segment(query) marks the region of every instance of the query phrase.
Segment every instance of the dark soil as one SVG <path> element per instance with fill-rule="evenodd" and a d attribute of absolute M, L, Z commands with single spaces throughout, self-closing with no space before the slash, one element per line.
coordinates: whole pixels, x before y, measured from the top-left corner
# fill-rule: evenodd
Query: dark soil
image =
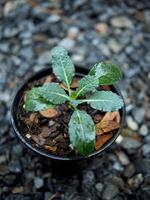
<path fill-rule="evenodd" d="M 34 113 L 30 112 L 26 112 L 24 108 L 23 109 L 24 102 L 24 98 L 26 91 L 27 91 L 33 87 L 41 86 L 45 81 L 48 77 L 49 76 L 42 78 L 38 81 L 36 81 L 29 83 L 27 88 L 23 92 L 22 98 L 21 98 L 16 112 L 17 114 L 18 126 L 20 131 L 27 139 L 31 140 L 33 146 L 35 146 L 39 148 L 43 148 L 47 151 L 54 154 L 61 156 L 72 156 L 76 155 L 76 152 L 71 148 L 69 139 L 68 130 L 68 124 L 70 120 L 70 118 L 73 112 L 71 108 L 69 108 L 67 103 L 57 106 L 56 109 L 58 110 L 58 114 L 54 117 L 50 118 L 43 117 L 39 112 Z M 96 123 L 97 123 L 101 120 L 105 113 L 103 112 L 98 111 L 90 107 L 85 103 L 86 104 L 79 105 L 78 108 L 87 112 L 93 119 L 96 125 Z M 109 90 L 110 90 L 108 86 L 104 86 L 98 89 Z M 117 130 L 111 132 L 116 133 Z M 55 82 L 59 82 L 55 79 L 54 80 Z M 31 117 L 31 114 L 33 114 L 33 117 Z"/>

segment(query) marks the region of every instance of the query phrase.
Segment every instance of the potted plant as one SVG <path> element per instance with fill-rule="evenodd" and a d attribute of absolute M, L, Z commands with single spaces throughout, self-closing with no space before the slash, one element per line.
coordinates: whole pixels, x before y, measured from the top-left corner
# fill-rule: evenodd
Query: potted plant
<path fill-rule="evenodd" d="M 122 75 L 120 68 L 114 64 L 105 62 L 98 63 L 93 66 L 90 71 L 79 67 L 75 68 L 67 52 L 63 47 L 58 46 L 53 48 L 51 52 L 52 58 L 52 68 L 42 70 L 24 82 L 18 90 L 13 101 L 11 112 L 12 125 L 17 135 L 26 146 L 41 155 L 58 160 L 80 160 L 97 156 L 106 148 L 113 143 L 120 133 L 124 119 L 124 102 L 119 90 L 113 85 L 121 79 Z"/>

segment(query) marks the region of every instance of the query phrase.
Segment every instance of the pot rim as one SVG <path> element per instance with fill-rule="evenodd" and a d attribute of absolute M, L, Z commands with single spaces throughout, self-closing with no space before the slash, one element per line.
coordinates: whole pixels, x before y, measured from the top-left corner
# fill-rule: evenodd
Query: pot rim
<path fill-rule="evenodd" d="M 17 127 L 15 120 L 15 115 L 14 108 L 16 104 L 16 99 L 19 95 L 19 94 L 28 83 L 33 81 L 35 78 L 37 76 L 43 73 L 51 72 L 51 67 L 47 68 L 45 68 L 41 70 L 40 70 L 27 78 L 23 82 L 16 90 L 15 94 L 14 94 L 10 110 L 10 115 L 11 121 L 14 131 L 17 136 L 25 146 L 26 146 L 31 150 L 36 153 L 42 156 L 53 159 L 53 160 L 62 161 L 79 161 L 96 157 L 101 153 L 107 148 L 112 145 L 117 138 L 120 134 L 122 130 L 124 124 L 125 118 L 125 103 L 122 95 L 120 91 L 116 85 L 112 85 L 116 91 L 121 97 L 124 103 L 124 106 L 120 109 L 122 112 L 120 127 L 114 136 L 107 142 L 98 150 L 96 150 L 88 155 L 86 156 L 80 156 L 68 157 L 64 157 L 52 154 L 48 152 L 44 151 L 44 149 L 32 146 L 32 145 L 31 141 L 27 141 L 29 140 L 24 136 L 23 138 L 23 135 Z M 76 67 L 77 74 L 88 74 L 86 73 L 90 70 L 83 67 Z"/>

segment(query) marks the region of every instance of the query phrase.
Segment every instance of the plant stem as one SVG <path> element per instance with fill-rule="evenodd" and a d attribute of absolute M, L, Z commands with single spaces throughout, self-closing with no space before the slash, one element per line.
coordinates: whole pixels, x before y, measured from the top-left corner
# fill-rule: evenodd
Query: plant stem
<path fill-rule="evenodd" d="M 72 110 L 76 111 L 77 110 L 76 106 L 75 106 L 70 103 L 68 104 L 71 106 Z"/>

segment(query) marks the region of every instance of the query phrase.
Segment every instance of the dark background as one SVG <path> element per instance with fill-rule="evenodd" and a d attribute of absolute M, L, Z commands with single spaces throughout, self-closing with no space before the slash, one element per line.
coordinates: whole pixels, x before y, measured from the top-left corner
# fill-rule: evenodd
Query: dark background
<path fill-rule="evenodd" d="M 150 102 L 150 82 L 150 2 L 147 0 L 142 1 L 130 0 L 123 1 L 115 0 L 63 0 L 65 1 L 57 0 L 46 1 L 40 0 L 9 0 L 11 1 L 0 0 L 0 200 L 54 200 L 58 199 L 67 200 L 95 200 L 99 199 L 108 200 L 122 200 L 131 199 L 146 200 L 150 199 Z M 71 176 L 54 174 L 50 165 L 46 166 L 42 160 L 36 156 L 32 155 L 16 138 L 12 131 L 9 109 L 15 89 L 24 79 L 34 72 L 50 65 L 50 49 L 57 44 L 59 44 L 67 48 L 75 64 L 88 68 L 98 61 L 102 60 L 110 60 L 120 66 L 124 73 L 124 77 L 119 86 L 125 99 L 127 114 L 126 119 L 127 123 L 122 134 L 114 144 L 98 158 L 91 162 L 86 169 L 78 171 Z"/>

